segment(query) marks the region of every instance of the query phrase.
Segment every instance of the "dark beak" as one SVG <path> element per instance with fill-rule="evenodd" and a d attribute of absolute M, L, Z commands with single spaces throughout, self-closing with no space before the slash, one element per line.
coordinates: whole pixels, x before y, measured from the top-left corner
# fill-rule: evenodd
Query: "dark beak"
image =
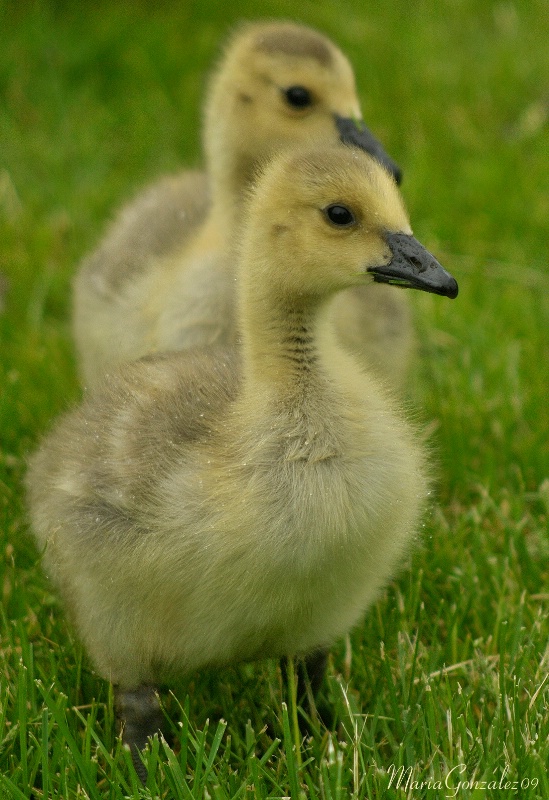
<path fill-rule="evenodd" d="M 394 256 L 388 265 L 368 268 L 368 272 L 372 273 L 375 281 L 424 291 L 448 297 L 452 299 L 458 296 L 458 283 L 420 243 L 415 237 L 401 233 L 388 233 L 384 236 Z"/>
<path fill-rule="evenodd" d="M 341 117 L 335 114 L 336 125 L 342 142 L 347 145 L 360 148 L 371 155 L 384 166 L 386 170 L 390 172 L 399 186 L 402 179 L 402 172 L 400 168 L 386 152 L 381 144 L 375 137 L 367 127 L 362 120 L 356 121 L 350 118 Z"/>

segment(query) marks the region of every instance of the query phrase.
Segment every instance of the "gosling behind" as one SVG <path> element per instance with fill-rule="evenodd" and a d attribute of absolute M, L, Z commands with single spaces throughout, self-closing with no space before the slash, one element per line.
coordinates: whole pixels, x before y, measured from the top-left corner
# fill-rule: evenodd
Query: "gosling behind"
<path fill-rule="evenodd" d="M 371 152 L 399 179 L 401 172 L 360 120 L 361 112 L 352 68 L 346 57 L 327 37 L 305 26 L 287 22 L 266 22 L 241 25 L 230 39 L 210 85 L 204 112 L 204 140 L 207 173 L 189 171 L 161 179 L 128 204 L 115 220 L 97 249 L 83 262 L 74 284 L 74 331 L 83 381 L 89 388 L 118 363 L 154 353 L 216 343 L 234 345 L 237 331 L 234 261 L 229 245 L 240 223 L 243 201 L 260 165 L 280 151 L 315 142 L 335 145 L 341 138 L 351 146 Z M 362 285 L 342 294 L 331 310 L 341 342 L 394 386 L 402 386 L 405 380 L 414 342 L 408 298 L 380 287 L 375 294 Z"/>

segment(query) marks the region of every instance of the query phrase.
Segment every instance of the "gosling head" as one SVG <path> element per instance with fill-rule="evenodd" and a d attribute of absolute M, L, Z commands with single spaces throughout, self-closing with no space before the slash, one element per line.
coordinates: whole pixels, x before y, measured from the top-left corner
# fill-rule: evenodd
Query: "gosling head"
<path fill-rule="evenodd" d="M 256 263 L 254 278 L 278 295 L 322 297 L 343 289 L 373 281 L 387 283 L 455 298 L 458 292 L 457 282 L 414 237 L 400 194 L 391 176 L 372 158 L 363 152 L 337 146 L 294 151 L 279 155 L 265 170 L 251 194 L 248 212 L 247 236 L 243 246 L 244 263 Z M 281 267 L 273 269 L 275 263 Z"/>
<path fill-rule="evenodd" d="M 250 23 L 240 28 L 229 42 L 224 57 L 212 82 L 206 107 L 205 142 L 210 164 L 223 165 L 232 157 L 232 170 L 246 181 L 253 177 L 257 163 L 286 147 L 317 142 L 331 144 L 340 141 L 371 153 L 400 183 L 401 171 L 361 120 L 361 112 L 352 67 L 341 51 L 326 37 L 308 27 L 289 22 Z"/>

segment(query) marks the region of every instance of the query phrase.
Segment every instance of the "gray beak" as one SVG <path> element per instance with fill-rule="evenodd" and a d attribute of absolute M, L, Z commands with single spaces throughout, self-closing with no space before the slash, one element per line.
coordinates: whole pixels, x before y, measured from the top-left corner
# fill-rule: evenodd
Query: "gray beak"
<path fill-rule="evenodd" d="M 393 176 L 397 184 L 400 185 L 402 178 L 402 172 L 400 168 L 386 152 L 381 144 L 370 131 L 362 120 L 356 121 L 350 118 L 341 117 L 335 114 L 336 125 L 342 142 L 347 145 L 360 148 L 368 153 L 384 166 L 387 171 Z"/>
<path fill-rule="evenodd" d="M 393 233 L 387 232 L 384 237 L 393 254 L 393 258 L 389 264 L 382 266 L 369 268 L 368 272 L 372 273 L 375 281 L 424 291 L 448 297 L 452 299 L 458 296 L 458 283 L 420 243 L 415 237 L 401 233 Z"/>

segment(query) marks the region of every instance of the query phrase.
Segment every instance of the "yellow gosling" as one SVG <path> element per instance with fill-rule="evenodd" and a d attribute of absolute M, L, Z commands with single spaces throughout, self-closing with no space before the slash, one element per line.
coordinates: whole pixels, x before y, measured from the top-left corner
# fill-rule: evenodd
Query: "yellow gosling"
<path fill-rule="evenodd" d="M 457 283 L 414 238 L 395 183 L 372 158 L 340 146 L 283 154 L 267 167 L 250 198 L 244 230 L 238 242 L 238 322 L 241 344 L 229 349 L 217 346 L 146 358 L 124 365 L 60 422 L 31 461 L 28 486 L 32 524 L 43 562 L 100 674 L 117 685 L 126 741 L 137 752 L 159 725 L 158 703 L 153 687 L 179 674 L 245 660 L 319 653 L 354 627 L 393 574 L 414 538 L 431 482 L 421 439 L 375 376 L 341 346 L 330 321 L 330 304 L 337 293 L 378 280 L 455 297 Z"/>
<path fill-rule="evenodd" d="M 212 79 L 205 108 L 204 133 L 207 173 L 189 171 L 159 180 L 121 210 L 95 252 L 84 260 L 74 283 L 74 332 L 83 382 L 90 387 L 117 363 L 135 359 L 146 354 L 216 343 L 234 344 L 236 332 L 234 259 L 228 246 L 240 221 L 243 200 L 260 164 L 279 151 L 301 144 L 345 142 L 374 154 L 399 180 L 400 172 L 362 122 L 352 68 L 344 55 L 327 37 L 307 27 L 288 22 L 260 22 L 245 25 L 236 30 Z M 343 293 L 333 308 L 334 323 L 342 342 L 395 386 L 403 385 L 414 344 L 409 305 L 405 296 L 380 288 L 375 294 L 362 286 Z"/>

